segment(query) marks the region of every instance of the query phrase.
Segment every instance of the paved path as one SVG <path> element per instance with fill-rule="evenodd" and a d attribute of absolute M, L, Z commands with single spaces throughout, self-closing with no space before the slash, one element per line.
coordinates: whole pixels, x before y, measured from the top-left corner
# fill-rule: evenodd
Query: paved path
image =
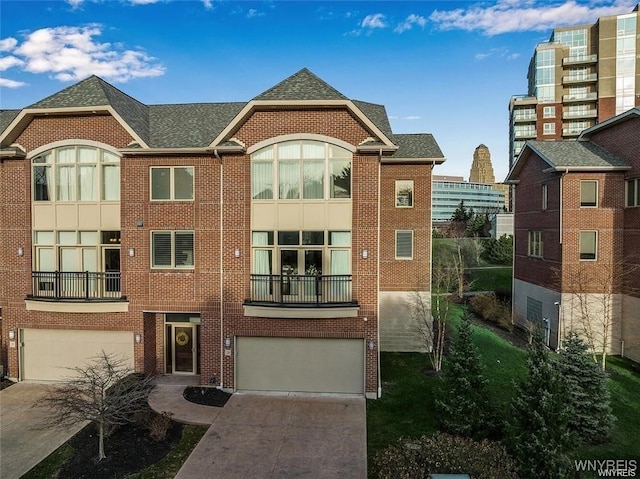
<path fill-rule="evenodd" d="M 209 429 L 178 473 L 175 479 L 208 479 L 212 477 L 222 477 L 226 479 L 297 478 L 310 478 L 317 479 L 342 477 L 352 479 L 367 479 L 366 440 L 366 415 L 364 398 L 340 397 L 318 397 L 239 394 L 235 393 L 220 411 Z"/>
<path fill-rule="evenodd" d="M 59 447 L 83 427 L 84 423 L 71 428 L 49 427 L 43 430 L 42 425 L 47 413 L 46 408 L 37 406 L 40 399 L 45 396 L 47 389 L 50 385 L 20 382 L 0 391 L 0 479 L 17 479 L 27 472 Z"/>

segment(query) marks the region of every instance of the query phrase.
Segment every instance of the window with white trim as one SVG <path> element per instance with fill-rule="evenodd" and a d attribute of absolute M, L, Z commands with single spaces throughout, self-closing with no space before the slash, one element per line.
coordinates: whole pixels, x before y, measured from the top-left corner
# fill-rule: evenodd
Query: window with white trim
<path fill-rule="evenodd" d="M 543 257 L 543 248 L 542 231 L 529 231 L 528 242 L 528 255 L 534 257 Z"/>
<path fill-rule="evenodd" d="M 543 126 L 543 134 L 546 135 L 550 135 L 555 134 L 555 123 L 544 123 Z"/>
<path fill-rule="evenodd" d="M 176 269 L 194 269 L 194 231 L 151 231 L 151 268 Z"/>
<path fill-rule="evenodd" d="M 260 149 L 251 155 L 251 192 L 253 200 L 298 200 L 347 199 L 351 198 L 351 152 L 337 145 L 313 140 L 296 140 L 282 142 Z"/>
<path fill-rule="evenodd" d="M 543 109 L 543 118 L 555 118 L 555 106 L 544 106 Z"/>
<path fill-rule="evenodd" d="M 33 200 L 37 202 L 83 202 L 120 201 L 120 158 L 115 154 L 97 147 L 85 145 L 55 147 L 32 159 L 32 180 Z"/>
<path fill-rule="evenodd" d="M 409 260 L 413 259 L 413 230 L 395 230 L 395 258 L 403 260 Z"/>
<path fill-rule="evenodd" d="M 598 187 L 598 182 L 595 180 L 582 180 L 580 183 L 580 207 L 597 207 Z"/>
<path fill-rule="evenodd" d="M 580 260 L 597 260 L 597 246 L 598 240 L 597 235 L 597 231 L 580 231 L 579 244 L 579 254 Z"/>
<path fill-rule="evenodd" d="M 396 206 L 398 208 L 413 208 L 413 200 L 414 184 L 413 180 L 395 180 Z"/>
<path fill-rule="evenodd" d="M 190 166 L 176 166 L 164 167 L 150 166 L 151 201 L 188 201 L 194 199 L 194 168 Z"/>

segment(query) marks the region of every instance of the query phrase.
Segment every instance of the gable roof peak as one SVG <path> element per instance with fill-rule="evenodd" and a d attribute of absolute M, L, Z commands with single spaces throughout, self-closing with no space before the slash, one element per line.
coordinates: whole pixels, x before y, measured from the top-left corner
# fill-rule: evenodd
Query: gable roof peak
<path fill-rule="evenodd" d="M 267 101 L 289 100 L 293 101 L 300 100 L 348 100 L 348 98 L 344 95 L 314 74 L 305 67 L 254 98 L 254 100 Z"/>

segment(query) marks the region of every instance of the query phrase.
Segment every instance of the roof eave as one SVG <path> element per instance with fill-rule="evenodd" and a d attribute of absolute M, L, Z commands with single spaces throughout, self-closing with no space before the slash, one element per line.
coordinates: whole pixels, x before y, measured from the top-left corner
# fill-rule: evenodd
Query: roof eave
<path fill-rule="evenodd" d="M 387 164 L 400 163 L 423 164 L 442 164 L 447 160 L 443 157 L 431 158 L 405 158 L 385 157 L 381 157 L 381 163 Z"/>
<path fill-rule="evenodd" d="M 595 172 L 606 171 L 626 171 L 631 169 L 631 166 L 568 166 L 556 165 L 556 166 L 543 170 L 544 173 L 554 172 L 558 172 L 562 173 L 567 172 L 590 172 L 597 171 Z"/>
<path fill-rule="evenodd" d="M 147 147 L 146 143 L 130 125 L 125 122 L 112 106 L 108 105 L 95 105 L 97 106 L 73 107 L 49 108 L 27 108 L 22 110 L 0 136 L 0 145 L 13 142 L 24 130 L 33 118 L 40 116 L 63 115 L 72 115 L 80 113 L 85 113 L 102 114 L 107 113 L 113 116 L 118 122 L 135 140 L 139 145 Z"/>
<path fill-rule="evenodd" d="M 176 148 L 122 148 L 117 150 L 124 155 L 131 156 L 142 156 L 165 155 L 206 155 L 218 153 L 244 153 L 245 148 L 239 145 L 237 146 L 198 147 Z"/>
<path fill-rule="evenodd" d="M 227 140 L 226 139 L 237 126 L 255 110 L 261 108 L 298 108 L 321 107 L 334 107 L 338 106 L 348 108 L 372 132 L 382 141 L 387 148 L 392 148 L 394 152 L 397 148 L 388 136 L 381 131 L 351 100 L 345 99 L 333 99 L 331 100 L 251 100 L 245 106 L 211 143 L 208 147 L 215 148 L 219 144 Z"/>

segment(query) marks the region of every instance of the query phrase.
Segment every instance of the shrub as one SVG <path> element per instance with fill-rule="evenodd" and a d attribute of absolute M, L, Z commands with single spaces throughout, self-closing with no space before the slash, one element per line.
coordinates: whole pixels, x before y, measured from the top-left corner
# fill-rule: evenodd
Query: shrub
<path fill-rule="evenodd" d="M 148 430 L 150 438 L 154 441 L 161 441 L 165 439 L 169 430 L 172 425 L 172 419 L 173 413 L 165 411 L 158 413 L 148 408 L 148 409 L 137 414 L 134 422 Z"/>
<path fill-rule="evenodd" d="M 511 332 L 513 329 L 513 324 L 511 320 L 511 313 L 509 308 L 497 298 L 493 292 L 489 294 L 480 294 L 473 296 L 469 302 L 471 308 L 474 313 L 484 320 L 495 324 L 502 328 Z"/>
<path fill-rule="evenodd" d="M 424 436 L 419 439 L 400 439 L 393 445 L 378 453 L 373 461 L 379 479 L 406 479 L 427 478 L 430 474 L 441 473 L 468 473 L 475 479 L 517 479 L 515 463 L 500 443 L 487 440 L 478 441 L 468 438 L 439 433 L 431 437 Z"/>

